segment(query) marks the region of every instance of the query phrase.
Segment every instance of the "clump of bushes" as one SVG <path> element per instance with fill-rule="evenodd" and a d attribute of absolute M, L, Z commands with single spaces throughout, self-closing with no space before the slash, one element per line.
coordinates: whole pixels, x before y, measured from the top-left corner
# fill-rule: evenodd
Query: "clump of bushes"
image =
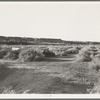
<path fill-rule="evenodd" d="M 90 68 L 95 70 L 98 71 L 100 70 L 100 54 L 96 54 L 98 55 L 94 56 L 93 60 L 91 60 L 93 61 L 89 63 L 89 66 Z"/>
<path fill-rule="evenodd" d="M 30 49 L 23 50 L 20 52 L 18 61 L 25 62 L 39 61 L 43 60 L 44 59 L 44 55 L 42 53 L 35 51 L 34 50 L 30 48 Z"/>
<path fill-rule="evenodd" d="M 4 50 L 0 50 L 0 59 L 4 59 L 3 58 L 6 54 L 7 52 Z"/>
<path fill-rule="evenodd" d="M 4 56 L 4 60 L 5 59 L 15 60 L 19 58 L 19 56 L 20 50 L 11 50 Z"/>
<path fill-rule="evenodd" d="M 81 46 L 77 46 L 76 49 L 81 50 L 83 48 Z"/>
<path fill-rule="evenodd" d="M 9 49 L 7 48 L 3 48 L 5 49 L 1 49 L 0 52 L 0 59 L 3 59 L 5 55 L 9 52 Z"/>
<path fill-rule="evenodd" d="M 61 51 L 59 50 L 53 50 L 53 52 L 54 52 L 56 56 L 61 56 Z"/>
<path fill-rule="evenodd" d="M 45 57 L 42 53 L 38 52 L 37 52 L 35 57 L 34 60 L 35 61 L 40 61 L 44 60 L 44 56 Z"/>
<path fill-rule="evenodd" d="M 43 51 L 43 53 L 45 56 L 46 57 L 54 57 L 55 55 L 55 53 L 47 49 Z"/>
<path fill-rule="evenodd" d="M 62 56 L 67 56 L 69 54 L 78 54 L 79 52 L 80 51 L 76 48 L 71 48 L 65 51 L 63 51 Z"/>
<path fill-rule="evenodd" d="M 68 54 L 68 52 L 67 51 L 63 51 L 61 54 L 61 56 L 67 56 Z"/>
<path fill-rule="evenodd" d="M 68 49 L 67 52 L 69 54 L 78 54 L 79 52 L 80 51 L 76 48 L 70 48 L 72 49 Z"/>
<path fill-rule="evenodd" d="M 89 50 L 83 50 L 85 49 L 81 50 L 77 56 L 76 55 L 76 60 L 79 61 L 91 61 L 92 60 L 90 56 L 91 54 Z"/>
<path fill-rule="evenodd" d="M 96 47 L 94 46 L 90 46 L 91 49 L 96 49 Z"/>

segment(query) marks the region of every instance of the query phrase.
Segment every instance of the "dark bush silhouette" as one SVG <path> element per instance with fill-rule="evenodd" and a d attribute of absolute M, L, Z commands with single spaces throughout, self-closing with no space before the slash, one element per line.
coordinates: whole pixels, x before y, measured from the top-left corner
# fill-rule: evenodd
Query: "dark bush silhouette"
<path fill-rule="evenodd" d="M 6 49 L 1 49 L 0 52 L 0 59 L 3 59 L 5 55 L 9 52 L 9 49 L 5 48 Z"/>
<path fill-rule="evenodd" d="M 49 50 L 44 50 L 43 53 L 45 56 L 46 57 L 54 57 L 55 55 L 55 53 Z"/>

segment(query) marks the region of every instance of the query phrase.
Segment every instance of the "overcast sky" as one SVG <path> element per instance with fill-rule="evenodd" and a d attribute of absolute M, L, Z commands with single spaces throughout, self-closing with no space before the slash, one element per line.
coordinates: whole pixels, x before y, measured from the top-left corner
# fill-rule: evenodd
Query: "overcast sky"
<path fill-rule="evenodd" d="M 91 41 L 100 41 L 100 2 L 7 2 L 0 2 L 0 35 L 3 36 L 17 36 L 26 37 L 49 38 L 60 38 L 64 40 Z"/>

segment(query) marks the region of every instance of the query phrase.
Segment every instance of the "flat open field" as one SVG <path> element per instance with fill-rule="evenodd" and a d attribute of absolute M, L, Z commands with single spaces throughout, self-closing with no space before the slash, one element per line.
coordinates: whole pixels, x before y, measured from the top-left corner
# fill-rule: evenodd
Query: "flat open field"
<path fill-rule="evenodd" d="M 48 94 L 86 94 L 91 92 L 89 90 L 93 89 L 94 85 L 90 83 L 89 83 L 92 79 L 92 78 L 91 74 L 88 75 L 87 67 L 88 67 L 90 62 L 78 62 L 76 61 L 77 57 L 78 54 L 67 54 L 67 56 L 61 56 L 49 57 L 45 57 L 45 60 L 41 61 L 25 62 L 19 62 L 15 60 L 10 60 L 0 59 L 0 93 L 15 93 L 13 94 L 28 93 L 45 94 L 49 93 Z"/>

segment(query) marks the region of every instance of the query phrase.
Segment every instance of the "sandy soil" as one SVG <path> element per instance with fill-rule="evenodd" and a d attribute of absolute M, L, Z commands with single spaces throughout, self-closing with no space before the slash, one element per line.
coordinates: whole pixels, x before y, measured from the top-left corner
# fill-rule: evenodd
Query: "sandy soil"
<path fill-rule="evenodd" d="M 5 93 L 13 90 L 13 93 L 37 93 L 41 94 L 46 93 L 56 93 L 77 94 L 77 93 L 80 94 L 88 93 L 87 89 L 90 88 L 88 85 L 84 84 L 79 84 L 67 81 L 69 70 L 70 67 L 84 66 L 88 66 L 88 63 L 76 63 L 75 60 L 75 55 L 70 55 L 66 57 L 50 58 L 46 58 L 46 60 L 41 62 L 35 62 L 25 63 L 21 63 L 14 61 L 0 60 L 0 64 L 1 62 L 2 64 L 0 68 L 0 93 Z M 7 92 L 4 92 L 5 91 Z"/>

